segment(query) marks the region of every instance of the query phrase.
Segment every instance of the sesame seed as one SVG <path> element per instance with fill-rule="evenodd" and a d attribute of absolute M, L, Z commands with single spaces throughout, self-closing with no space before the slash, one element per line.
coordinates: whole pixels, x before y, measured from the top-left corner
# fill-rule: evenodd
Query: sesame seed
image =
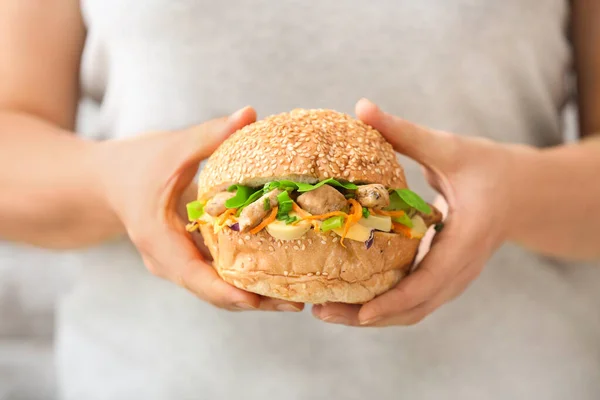
<path fill-rule="evenodd" d="M 269 249 L 268 247 L 269 251 L 273 252 L 275 250 L 273 246 L 269 246 Z"/>
<path fill-rule="evenodd" d="M 329 274 L 327 272 L 323 272 L 322 274 L 323 276 L 327 276 Z"/>
<path fill-rule="evenodd" d="M 299 247 L 295 245 L 293 246 L 293 250 L 297 250 L 295 251 L 299 250 Z"/>
<path fill-rule="evenodd" d="M 240 237 L 238 240 L 238 244 L 243 245 L 244 243 L 244 242 Z"/>
<path fill-rule="evenodd" d="M 321 240 L 322 245 L 323 244 L 327 244 L 326 240 Z"/>
<path fill-rule="evenodd" d="M 284 276 L 288 276 L 289 274 L 289 272 L 288 271 L 284 271 Z"/>
<path fill-rule="evenodd" d="M 318 270 L 316 273 L 317 276 L 320 276 L 321 274 L 320 270 L 319 272 Z"/>
<path fill-rule="evenodd" d="M 200 174 L 198 181 L 199 190 L 198 199 L 207 199 L 231 184 L 238 183 L 245 184 L 258 177 L 265 180 L 290 174 L 309 175 L 317 180 L 340 177 L 352 181 L 379 183 L 392 188 L 402 188 L 407 186 L 403 170 L 392 147 L 375 129 L 348 115 L 334 111 L 321 109 L 309 110 L 297 109 L 289 112 L 270 116 L 240 129 L 228 138 L 213 154 Z"/>
<path fill-rule="evenodd" d="M 308 273 L 307 276 L 309 277 L 313 276 L 313 273 Z"/>
<path fill-rule="evenodd" d="M 251 239 L 250 235 L 247 235 L 243 238 L 246 240 L 250 240 Z"/>

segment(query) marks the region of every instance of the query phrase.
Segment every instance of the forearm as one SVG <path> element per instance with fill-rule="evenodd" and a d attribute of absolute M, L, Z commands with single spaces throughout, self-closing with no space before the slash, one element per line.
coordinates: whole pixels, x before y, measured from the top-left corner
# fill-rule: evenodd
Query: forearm
<path fill-rule="evenodd" d="M 116 215 L 111 211 L 97 179 L 98 163 L 95 154 L 97 144 L 81 140 L 72 134 L 46 122 L 27 115 L 0 111 L 0 227 L 0 238 L 51 248 L 75 248 L 95 243 L 120 234 L 123 229 Z"/>
<path fill-rule="evenodd" d="M 512 206 L 514 214 L 506 217 L 511 224 L 508 238 L 535 250 L 549 255 L 579 259 L 600 259 L 600 167 L 600 141 L 596 138 L 575 145 L 558 147 L 545 150 L 517 150 L 518 155 L 513 163 L 514 169 L 515 183 L 511 193 L 514 199 Z"/>

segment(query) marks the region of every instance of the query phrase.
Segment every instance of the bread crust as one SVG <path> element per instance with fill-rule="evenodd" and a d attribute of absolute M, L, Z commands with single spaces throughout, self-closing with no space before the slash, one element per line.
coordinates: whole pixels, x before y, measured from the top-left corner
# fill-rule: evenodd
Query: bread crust
<path fill-rule="evenodd" d="M 398 234 L 375 232 L 373 245 L 367 250 L 364 243 L 351 240 L 345 240 L 346 249 L 341 244 L 338 236 L 333 233 L 317 233 L 311 230 L 302 239 L 291 241 L 281 241 L 272 237 L 264 230 L 254 235 L 236 232 L 226 228 L 215 234 L 212 225 L 202 225 L 200 229 L 214 260 L 214 267 L 225 281 L 241 289 L 270 297 L 293 301 L 318 304 L 332 302 L 361 304 L 390 289 L 409 271 L 416 255 L 419 243 L 419 239 L 410 239 Z"/>
<path fill-rule="evenodd" d="M 285 179 L 300 182 L 313 183 L 332 177 L 337 179 L 360 183 L 379 183 L 389 188 L 398 189 L 407 187 L 403 169 L 399 163 L 392 147 L 375 129 L 346 114 L 330 110 L 311 110 L 297 109 L 290 112 L 271 116 L 242 128 L 227 139 L 213 154 L 200 174 L 198 196 L 199 200 L 206 200 L 234 183 L 257 187 L 274 180 Z"/>

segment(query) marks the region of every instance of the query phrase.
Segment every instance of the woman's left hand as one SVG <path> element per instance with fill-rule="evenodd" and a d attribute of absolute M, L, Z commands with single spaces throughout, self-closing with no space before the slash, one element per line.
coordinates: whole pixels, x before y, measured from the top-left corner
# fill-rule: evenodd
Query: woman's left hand
<path fill-rule="evenodd" d="M 419 322 L 439 307 L 460 295 L 480 273 L 488 259 L 507 237 L 507 228 L 514 206 L 511 194 L 511 182 L 519 172 L 519 158 L 530 151 L 517 146 L 499 144 L 484 139 L 464 137 L 421 127 L 383 112 L 375 105 L 366 100 L 361 100 L 356 107 L 357 117 L 381 132 L 397 151 L 419 162 L 424 168 L 428 182 L 445 197 L 448 208 L 443 231 L 435 235 L 431 247 L 414 272 L 402 280 L 394 288 L 363 305 L 331 304 L 315 306 L 312 314 L 326 322 L 358 326 L 410 325 Z"/>

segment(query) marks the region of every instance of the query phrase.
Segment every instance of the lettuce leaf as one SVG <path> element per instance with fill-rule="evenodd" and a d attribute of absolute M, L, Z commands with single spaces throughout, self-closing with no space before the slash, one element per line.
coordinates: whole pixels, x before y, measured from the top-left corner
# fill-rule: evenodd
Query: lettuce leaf
<path fill-rule="evenodd" d="M 260 189 L 256 190 L 252 188 L 246 186 L 240 185 L 233 185 L 226 189 L 230 192 L 236 191 L 236 194 L 233 198 L 229 199 L 224 203 L 227 208 L 238 208 L 237 214 L 239 217 L 239 214 L 243 209 L 257 200 L 264 194 L 264 189 Z"/>
<path fill-rule="evenodd" d="M 298 192 L 306 192 L 314 190 L 326 184 L 333 186 L 340 187 L 349 190 L 355 190 L 359 187 L 353 183 L 347 182 L 340 182 L 333 178 L 330 178 L 313 185 L 304 183 L 296 183 Z"/>
<path fill-rule="evenodd" d="M 407 228 L 411 228 L 413 227 L 413 223 L 411 219 L 408 215 L 405 214 L 400 217 L 393 217 L 392 220 L 394 222 L 399 223 L 403 225 L 409 227 Z"/>
<path fill-rule="evenodd" d="M 396 192 L 402 201 L 410 206 L 415 209 L 425 214 L 430 214 L 432 211 L 429 205 L 418 195 L 414 192 L 408 189 L 398 189 L 394 191 Z"/>
<path fill-rule="evenodd" d="M 293 207 L 293 202 L 289 195 L 287 191 L 282 191 L 277 197 L 279 210 L 278 208 L 278 214 L 285 215 L 289 214 L 290 210 L 291 212 Z"/>
<path fill-rule="evenodd" d="M 186 205 L 187 212 L 189 221 L 195 221 L 202 217 L 204 213 L 204 204 L 199 201 L 194 201 L 187 204 Z"/>

